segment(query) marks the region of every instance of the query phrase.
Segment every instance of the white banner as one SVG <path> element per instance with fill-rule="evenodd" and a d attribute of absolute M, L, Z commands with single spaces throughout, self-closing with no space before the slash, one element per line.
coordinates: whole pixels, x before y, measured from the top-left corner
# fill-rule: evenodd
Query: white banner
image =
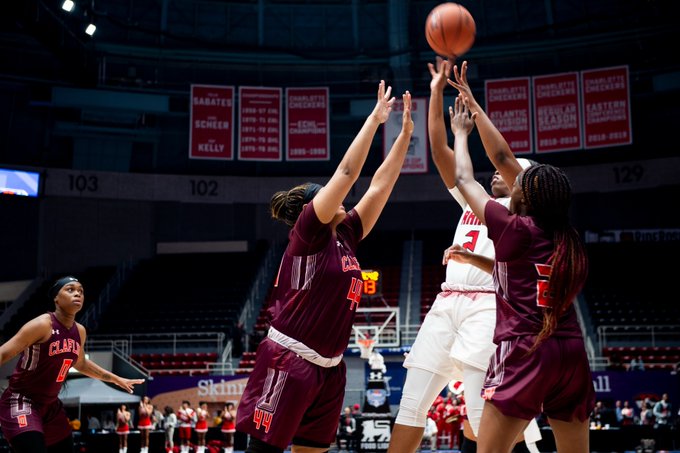
<path fill-rule="evenodd" d="M 428 110 L 426 97 L 412 97 L 412 110 L 411 114 L 414 122 L 414 130 L 409 147 L 401 173 L 405 174 L 428 173 L 428 159 L 429 143 L 427 133 L 427 116 Z M 391 115 L 385 123 L 384 128 L 383 155 L 386 157 L 402 128 L 403 106 L 401 99 L 396 99 L 394 105 Z"/>

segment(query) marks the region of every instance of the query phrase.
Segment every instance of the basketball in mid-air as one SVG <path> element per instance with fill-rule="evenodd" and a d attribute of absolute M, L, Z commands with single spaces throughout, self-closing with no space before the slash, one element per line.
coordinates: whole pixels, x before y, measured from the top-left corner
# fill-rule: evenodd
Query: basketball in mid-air
<path fill-rule="evenodd" d="M 438 5 L 432 9 L 427 18 L 425 28 L 425 33 L 427 41 L 431 48 L 438 54 L 444 57 L 450 58 L 454 58 L 463 54 L 471 48 L 475 40 L 476 26 L 474 19 L 468 10 L 460 4 L 452 2 L 446 2 Z"/>

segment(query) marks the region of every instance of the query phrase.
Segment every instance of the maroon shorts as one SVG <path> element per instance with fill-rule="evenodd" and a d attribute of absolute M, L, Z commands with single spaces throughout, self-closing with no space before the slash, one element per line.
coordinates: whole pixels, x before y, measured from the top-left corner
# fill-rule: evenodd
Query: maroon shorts
<path fill-rule="evenodd" d="M 498 408 L 505 415 L 529 420 L 542 412 L 551 418 L 564 421 L 571 421 L 576 417 L 580 422 L 588 419 L 595 402 L 595 393 L 588 361 L 583 340 L 579 338 L 548 338 L 531 355 L 525 355 L 533 345 L 535 336 L 504 341 L 499 344 L 491 361 L 482 390 L 482 397 Z"/>
<path fill-rule="evenodd" d="M 278 448 L 285 449 L 290 445 L 294 438 L 309 441 L 320 445 L 331 445 L 335 440 L 337 427 L 343 403 L 346 380 L 346 367 L 344 361 L 331 368 L 323 368 L 304 359 L 293 352 L 266 338 L 261 342 L 257 352 L 257 360 L 238 407 L 236 429 Z"/>
<path fill-rule="evenodd" d="M 45 404 L 35 403 L 21 394 L 13 393 L 7 388 L 0 398 L 0 425 L 4 437 L 10 441 L 18 435 L 31 431 L 43 432 L 46 446 L 50 446 L 59 442 L 71 435 L 71 427 L 69 423 L 61 401 L 57 399 L 50 403 Z"/>

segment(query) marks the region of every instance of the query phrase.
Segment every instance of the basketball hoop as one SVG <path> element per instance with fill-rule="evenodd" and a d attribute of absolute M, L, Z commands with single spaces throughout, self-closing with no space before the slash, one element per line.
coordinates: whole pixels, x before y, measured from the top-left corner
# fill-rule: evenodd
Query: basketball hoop
<path fill-rule="evenodd" d="M 375 343 L 375 339 L 365 338 L 356 339 L 361 351 L 360 357 L 364 359 L 369 359 L 371 355 Z"/>

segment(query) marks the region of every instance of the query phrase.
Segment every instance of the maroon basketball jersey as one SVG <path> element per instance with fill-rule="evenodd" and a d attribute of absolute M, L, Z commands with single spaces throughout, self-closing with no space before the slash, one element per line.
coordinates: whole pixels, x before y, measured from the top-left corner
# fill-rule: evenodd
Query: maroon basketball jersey
<path fill-rule="evenodd" d="M 54 313 L 50 313 L 52 328 L 52 334 L 48 341 L 30 346 L 21 353 L 15 369 L 9 380 L 9 387 L 11 391 L 28 397 L 36 403 L 48 403 L 56 400 L 69 369 L 77 362 L 81 349 L 81 339 L 76 322 L 68 329 L 58 321 Z"/>
<path fill-rule="evenodd" d="M 543 316 L 542 307 L 548 307 L 551 301 L 547 296 L 547 287 L 551 269 L 548 264 L 554 249 L 552 235 L 547 233 L 536 225 L 532 217 L 511 214 L 509 210 L 494 200 L 487 202 L 485 209 L 485 217 L 490 238 L 494 241 L 496 255 L 493 275 L 496 289 L 497 309 L 497 318 L 493 342 L 497 344 L 504 340 L 524 335 L 536 335 L 542 330 Z M 563 337 L 582 337 L 573 304 L 560 319 L 553 335 Z"/>
<path fill-rule="evenodd" d="M 306 205 L 289 235 L 289 243 L 282 259 L 275 284 L 270 311 L 272 326 L 280 332 L 306 345 L 325 357 L 334 357 L 342 354 L 347 347 L 357 307 L 361 298 L 363 283 L 360 267 L 355 255 L 356 248 L 363 234 L 361 221 L 356 210 L 350 210 L 341 224 L 337 226 L 335 236 L 330 226 L 319 221 L 311 203 Z"/>

